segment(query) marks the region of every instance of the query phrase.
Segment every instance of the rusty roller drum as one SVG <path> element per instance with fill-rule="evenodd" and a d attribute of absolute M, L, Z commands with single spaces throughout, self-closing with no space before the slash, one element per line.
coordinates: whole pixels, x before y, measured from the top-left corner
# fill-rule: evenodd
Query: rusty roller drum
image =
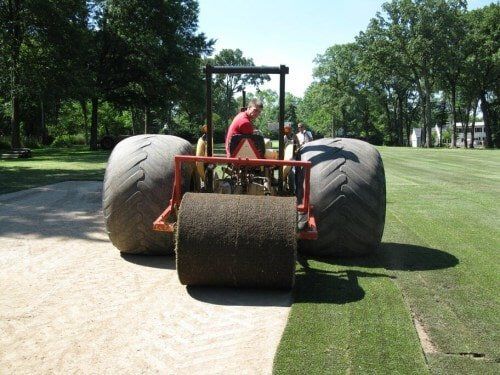
<path fill-rule="evenodd" d="M 280 197 L 187 193 L 183 197 L 178 214 L 176 237 L 176 248 L 177 270 L 180 282 L 185 285 L 278 288 L 292 288 L 294 281 L 297 241 L 296 242 L 297 214 L 294 197 Z"/>

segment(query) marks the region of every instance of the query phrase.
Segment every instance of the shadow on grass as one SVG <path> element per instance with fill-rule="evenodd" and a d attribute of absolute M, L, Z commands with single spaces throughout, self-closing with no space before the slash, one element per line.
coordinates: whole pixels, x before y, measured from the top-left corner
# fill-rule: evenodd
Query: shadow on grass
<path fill-rule="evenodd" d="M 303 268 L 296 273 L 296 284 L 294 290 L 294 303 L 320 303 L 343 304 L 358 301 L 364 298 L 365 293 L 359 284 L 358 278 L 363 277 L 380 277 L 393 278 L 393 276 L 380 273 L 374 273 L 355 270 L 332 271 L 311 267 L 307 258 L 300 256 L 298 260 Z"/>
<path fill-rule="evenodd" d="M 162 255 L 140 254 L 132 254 L 120 253 L 121 257 L 125 260 L 132 263 L 142 266 L 155 268 L 162 269 L 176 269 L 175 261 L 175 257 L 172 255 Z"/>
<path fill-rule="evenodd" d="M 294 289 L 294 303 L 322 303 L 343 304 L 358 301 L 364 298 L 365 293 L 357 281 L 359 277 L 377 277 L 396 278 L 393 275 L 363 271 L 358 269 L 350 269 L 335 271 L 316 268 L 310 265 L 310 260 L 325 263 L 328 267 L 341 266 L 374 269 L 384 269 L 388 271 L 421 271 L 442 269 L 456 266 L 459 262 L 458 258 L 444 251 L 415 245 L 392 243 L 383 243 L 373 255 L 363 257 L 347 258 L 328 258 L 299 256 L 299 262 L 302 267 L 296 274 L 296 285 Z"/>
<path fill-rule="evenodd" d="M 382 243 L 378 250 L 372 256 L 349 258 L 317 259 L 338 265 L 363 267 L 370 268 L 383 268 L 387 270 L 404 271 L 421 271 L 442 269 L 456 266 L 459 262 L 458 258 L 444 251 L 410 244 L 388 243 Z"/>

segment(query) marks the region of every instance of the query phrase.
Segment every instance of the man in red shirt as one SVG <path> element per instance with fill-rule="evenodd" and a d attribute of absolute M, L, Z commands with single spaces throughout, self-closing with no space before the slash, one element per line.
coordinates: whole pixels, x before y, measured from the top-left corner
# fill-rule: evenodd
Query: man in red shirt
<path fill-rule="evenodd" d="M 230 157 L 229 146 L 230 148 L 230 142 L 233 135 L 244 134 L 253 134 L 254 128 L 252 121 L 256 119 L 261 113 L 263 108 L 263 103 L 258 99 L 251 99 L 249 102 L 246 110 L 236 115 L 228 129 L 226 138 L 225 142 L 226 150 L 227 157 Z"/>

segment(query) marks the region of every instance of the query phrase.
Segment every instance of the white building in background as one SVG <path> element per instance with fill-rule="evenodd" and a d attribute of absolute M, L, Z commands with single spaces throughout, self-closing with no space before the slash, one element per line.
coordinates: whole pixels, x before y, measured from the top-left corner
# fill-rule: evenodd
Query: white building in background
<path fill-rule="evenodd" d="M 424 129 L 418 128 L 413 128 L 410 138 L 411 146 L 414 147 L 421 147 L 422 145 L 422 130 Z M 434 146 L 439 146 L 439 141 L 441 138 L 441 132 L 439 126 L 435 125 L 431 130 L 432 136 L 434 139 Z"/>
<path fill-rule="evenodd" d="M 483 120 L 480 122 L 476 122 L 474 126 L 474 147 L 482 147 L 486 138 L 485 128 Z M 463 146 L 464 142 L 464 127 L 462 123 L 456 123 L 457 137 L 457 147 Z M 468 128 L 467 137 L 467 145 L 470 145 L 472 136 L 471 132 L 472 124 L 469 124 Z"/>
<path fill-rule="evenodd" d="M 413 128 L 410 138 L 411 146 L 414 147 L 421 147 L 422 143 L 421 141 L 422 129 L 420 128 Z"/>

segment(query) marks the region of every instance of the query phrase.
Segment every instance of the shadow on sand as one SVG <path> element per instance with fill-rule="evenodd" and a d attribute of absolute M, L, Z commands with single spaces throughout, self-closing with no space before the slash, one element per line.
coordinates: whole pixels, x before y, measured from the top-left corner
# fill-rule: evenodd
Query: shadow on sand
<path fill-rule="evenodd" d="M 162 269 L 175 269 L 175 257 L 172 255 L 162 255 L 140 254 L 134 254 L 120 253 L 121 257 L 125 260 L 132 263 L 142 266 L 155 268 Z"/>

